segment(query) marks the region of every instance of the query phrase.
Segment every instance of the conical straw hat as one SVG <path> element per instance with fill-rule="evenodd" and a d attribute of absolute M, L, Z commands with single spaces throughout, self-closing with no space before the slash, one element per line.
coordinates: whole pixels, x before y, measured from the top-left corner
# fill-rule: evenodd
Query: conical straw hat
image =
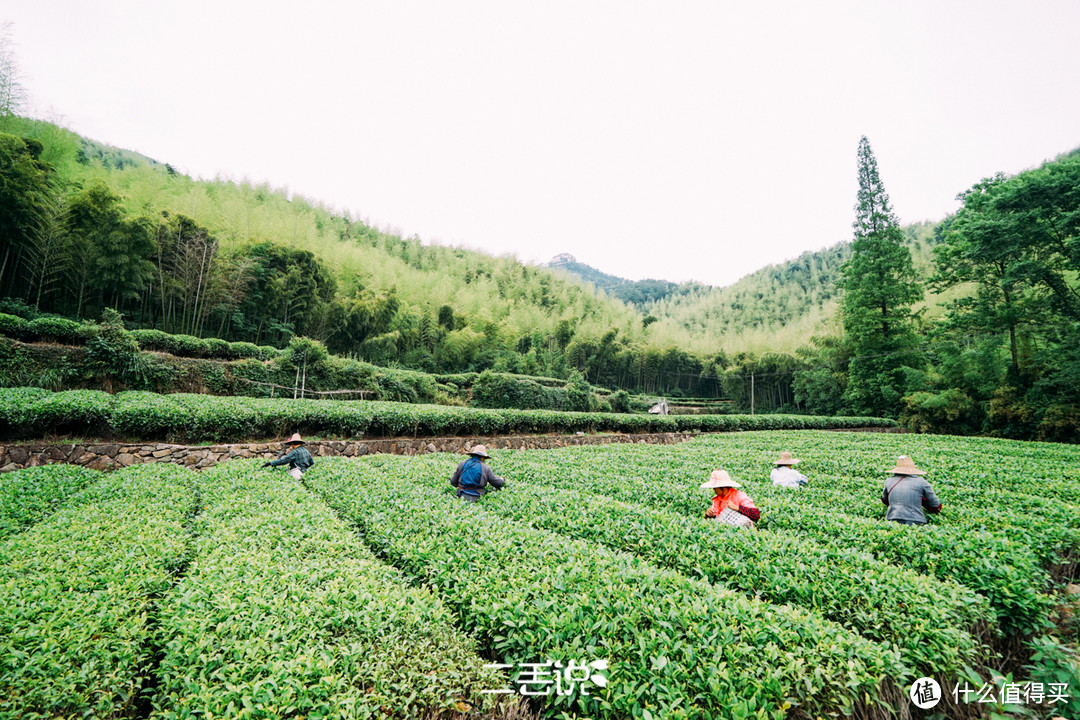
<path fill-rule="evenodd" d="M 925 475 L 926 472 L 916 467 L 912 459 L 908 456 L 899 456 L 896 467 L 891 470 L 892 473 L 898 475 Z"/>
<path fill-rule="evenodd" d="M 793 465 L 798 464 L 802 460 L 793 458 L 791 452 L 783 451 L 780 455 L 780 459 L 774 462 L 775 465 Z"/>
<path fill-rule="evenodd" d="M 709 480 L 702 484 L 700 488 L 714 488 L 725 487 L 740 488 L 743 486 L 732 479 L 727 471 L 720 469 L 716 469 L 710 476 Z"/>

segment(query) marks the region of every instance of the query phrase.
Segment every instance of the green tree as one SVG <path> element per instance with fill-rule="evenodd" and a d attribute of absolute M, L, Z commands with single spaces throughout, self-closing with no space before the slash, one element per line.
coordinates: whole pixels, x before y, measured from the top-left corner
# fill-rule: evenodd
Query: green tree
<path fill-rule="evenodd" d="M 72 278 L 77 297 L 75 314 L 80 316 L 84 312 L 88 291 L 96 291 L 95 298 L 101 306 L 117 307 L 121 301 L 138 297 L 140 292 L 153 276 L 154 267 L 149 258 L 154 256 L 157 248 L 149 221 L 144 218 L 129 219 L 125 217 L 120 198 L 103 183 L 96 182 L 69 199 L 66 223 L 70 251 L 75 254 L 69 264 L 73 270 Z"/>
<path fill-rule="evenodd" d="M 356 289 L 350 299 L 336 305 L 336 327 L 328 339 L 327 345 L 331 351 L 342 354 L 354 352 L 368 339 L 389 331 L 391 323 L 400 308 L 400 303 L 394 288 L 385 294 L 378 294 L 365 289 Z"/>
<path fill-rule="evenodd" d="M 795 373 L 793 379 L 794 401 L 805 411 L 814 415 L 834 415 L 839 413 L 843 406 L 843 395 L 847 379 L 847 367 L 850 361 L 850 348 L 840 336 L 813 336 L 809 345 L 799 349 L 796 354 L 804 361 L 806 368 Z"/>
<path fill-rule="evenodd" d="M 33 233 L 27 260 L 31 293 L 35 310 L 40 310 L 43 302 L 51 306 L 52 297 L 58 290 L 59 281 L 69 270 L 70 255 L 67 251 L 67 239 L 64 229 L 64 217 L 66 213 L 65 199 L 58 192 L 44 203 Z"/>
<path fill-rule="evenodd" d="M 0 121 L 5 128 L 13 117 L 19 113 L 26 100 L 26 92 L 19 79 L 19 70 L 13 47 L 12 31 L 13 25 L 10 21 L 6 21 L 0 27 Z"/>
<path fill-rule="evenodd" d="M 91 284 L 113 308 L 117 308 L 121 302 L 138 298 L 141 291 L 153 276 L 154 267 L 149 258 L 153 256 L 156 249 L 151 222 L 146 218 L 125 219 L 109 232 L 98 235 L 100 243 L 95 259 Z"/>
<path fill-rule="evenodd" d="M 860 138 L 858 154 L 858 198 L 851 258 L 843 265 L 840 286 L 844 293 L 841 308 L 844 328 L 853 350 L 844 402 L 855 414 L 897 417 L 901 408 L 900 401 L 905 392 L 905 368 L 922 365 L 911 305 L 923 298 L 922 290 L 916 279 L 910 252 L 879 176 L 876 160 L 867 138 Z"/>
<path fill-rule="evenodd" d="M 1015 379 L 1021 373 L 1020 336 L 1023 327 L 1045 321 L 1045 309 L 1048 305 L 1047 290 L 1026 281 L 1023 276 L 1032 274 L 1030 268 L 1018 274 L 1017 268 L 1029 268 L 1031 245 L 1021 239 L 1014 218 L 998 209 L 996 202 L 1008 180 L 1001 174 L 976 184 L 971 190 L 957 196 L 964 204 L 956 216 L 946 221 L 941 228 L 941 242 L 934 250 L 936 271 L 930 282 L 931 288 L 940 291 L 965 283 L 973 283 L 976 292 L 949 302 L 947 316 L 950 326 L 962 331 L 1003 335 L 1008 339 L 1011 376 Z"/>
<path fill-rule="evenodd" d="M 244 253 L 255 262 L 249 267 L 252 279 L 246 296 L 238 309 L 239 314 L 248 319 L 249 339 L 257 343 L 280 343 L 294 335 L 325 336 L 331 331 L 329 319 L 332 314 L 327 306 L 336 298 L 337 284 L 329 269 L 311 252 L 287 247 L 269 242 L 261 242 L 247 248 Z"/>
<path fill-rule="evenodd" d="M 52 193 L 49 165 L 40 160 L 42 145 L 36 141 L 0 132 L 0 289 L 9 295 L 21 294 L 26 285 L 21 275 L 25 261 L 34 241 L 35 232 L 49 204 Z"/>
<path fill-rule="evenodd" d="M 1075 152 L 1035 169 L 1009 178 L 1001 174 L 980 182 L 959 196 L 964 206 L 942 229 L 941 243 L 935 250 L 936 273 L 932 284 L 937 290 L 973 283 L 976 291 L 951 303 L 940 333 L 965 353 L 949 352 L 946 343 L 937 352 L 942 369 L 937 391 L 962 390 L 973 402 L 973 414 L 987 419 L 985 430 L 1010 436 L 1073 439 L 1080 435 L 1080 393 L 1074 380 L 1080 376 L 1080 239 L 1080 153 Z M 972 367 L 974 371 L 949 371 L 949 360 L 957 368 Z"/>

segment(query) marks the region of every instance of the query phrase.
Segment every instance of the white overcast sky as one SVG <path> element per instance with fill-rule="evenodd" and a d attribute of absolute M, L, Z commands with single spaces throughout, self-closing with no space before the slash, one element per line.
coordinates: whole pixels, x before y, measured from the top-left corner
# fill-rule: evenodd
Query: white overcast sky
<path fill-rule="evenodd" d="M 618 276 L 727 284 L 752 271 L 850 238 L 856 192 L 856 151 L 860 135 L 868 136 L 900 222 L 939 219 L 958 208 L 955 195 L 995 171 L 1018 172 L 1080 145 L 1080 3 L 1076 0 L 838 0 L 659 2 L 389 0 L 382 2 L 4 0 L 0 21 L 11 21 L 15 52 L 35 116 L 58 119 L 75 132 L 164 161 L 196 177 L 265 181 L 409 235 L 542 263 L 561 251 Z"/>

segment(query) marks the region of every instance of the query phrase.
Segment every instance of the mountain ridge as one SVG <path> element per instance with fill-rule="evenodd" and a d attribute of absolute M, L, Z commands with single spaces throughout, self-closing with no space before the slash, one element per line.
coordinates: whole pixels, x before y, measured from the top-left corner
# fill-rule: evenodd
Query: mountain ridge
<path fill-rule="evenodd" d="M 851 240 L 844 240 L 822 250 L 806 251 L 792 259 L 767 265 L 726 286 L 712 286 L 694 282 L 678 283 L 661 280 L 632 281 L 607 274 L 597 268 L 578 262 L 569 252 L 555 257 L 547 266 L 575 275 L 635 308 L 652 323 L 684 335 L 684 342 L 694 344 L 693 336 L 719 332 L 725 336 L 742 338 L 744 343 L 730 343 L 726 349 L 736 351 L 777 349 L 789 352 L 807 343 L 814 334 L 839 334 L 835 316 L 838 296 L 836 285 L 841 267 L 850 255 Z M 917 270 L 926 275 L 932 272 L 934 235 L 940 223 L 924 221 L 903 226 L 905 240 L 912 253 Z M 663 292 L 639 302 L 628 301 L 643 285 L 646 293 L 650 288 L 663 287 Z M 934 305 L 937 297 L 928 293 L 924 304 Z"/>

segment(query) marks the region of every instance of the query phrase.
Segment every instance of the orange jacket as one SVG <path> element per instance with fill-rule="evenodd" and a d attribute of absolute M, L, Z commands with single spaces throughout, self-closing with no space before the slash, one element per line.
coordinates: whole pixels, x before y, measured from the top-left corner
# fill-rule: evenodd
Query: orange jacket
<path fill-rule="evenodd" d="M 745 492 L 737 489 L 732 497 L 732 501 L 737 505 L 739 511 L 756 521 L 759 514 L 755 504 Z M 722 496 L 714 495 L 712 505 L 706 513 L 707 517 L 714 517 L 720 514 L 725 507 L 722 503 Z M 754 512 L 742 512 L 744 510 Z"/>

